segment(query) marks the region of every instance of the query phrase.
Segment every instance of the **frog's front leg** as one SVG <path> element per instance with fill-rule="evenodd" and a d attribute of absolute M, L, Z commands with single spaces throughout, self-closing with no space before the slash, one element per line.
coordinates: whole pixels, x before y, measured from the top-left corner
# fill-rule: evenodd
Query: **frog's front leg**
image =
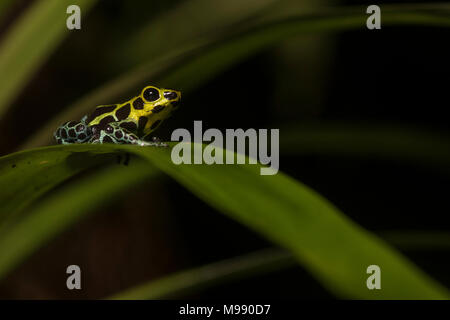
<path fill-rule="evenodd" d="M 134 144 L 142 146 L 147 146 L 165 147 L 169 146 L 164 142 L 156 141 L 149 142 L 141 139 L 135 134 L 126 128 L 122 126 L 117 122 L 111 122 L 103 128 L 93 127 L 93 138 L 88 142 L 93 143 L 104 143 L 127 144 Z"/>

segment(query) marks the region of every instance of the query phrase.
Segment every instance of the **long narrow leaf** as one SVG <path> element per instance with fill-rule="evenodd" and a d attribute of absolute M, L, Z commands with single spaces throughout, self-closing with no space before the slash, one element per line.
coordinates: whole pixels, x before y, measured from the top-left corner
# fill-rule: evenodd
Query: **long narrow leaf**
<path fill-rule="evenodd" d="M 68 157 L 74 153 L 85 152 L 98 153 L 127 151 L 141 157 L 173 178 L 207 203 L 278 244 L 290 250 L 301 264 L 327 288 L 338 296 L 358 298 L 411 299 L 427 298 L 434 299 L 442 299 L 450 297 L 448 291 L 429 277 L 383 241 L 351 221 L 325 199 L 305 186 L 281 173 L 273 176 L 260 176 L 259 165 L 173 165 L 170 156 L 170 149 L 142 148 L 134 146 L 104 145 L 74 145 L 50 147 L 29 151 L 31 153 L 47 153 L 51 150 L 60 157 Z M 3 234 L 0 238 L 0 276 L 3 276 L 41 244 L 47 240 L 46 235 L 65 222 L 64 215 L 57 214 L 63 207 L 63 199 L 50 198 L 39 205 L 19 223 Z M 384 284 L 382 290 L 368 290 L 366 286 L 366 268 L 373 264 L 380 265 Z"/>
<path fill-rule="evenodd" d="M 57 234 L 64 231 L 68 227 L 88 214 L 95 208 L 123 190 L 142 181 L 154 178 L 157 172 L 145 162 L 133 158 L 128 167 L 116 166 L 91 175 L 67 187 L 53 195 L 52 199 L 46 207 L 48 211 L 42 215 L 39 214 L 37 223 L 43 223 L 47 225 L 33 236 L 33 245 L 25 247 L 31 252 L 38 248 L 40 244 L 51 239 Z M 113 299 L 146 299 L 175 297 L 226 282 L 235 281 L 250 275 L 254 276 L 258 274 L 279 270 L 291 266 L 294 261 L 293 256 L 277 250 L 268 250 L 181 272 L 161 278 L 114 295 Z M 437 232 L 398 231 L 382 232 L 381 236 L 391 244 L 404 250 L 437 249 L 449 250 L 450 246 L 450 237 L 447 233 Z M 64 211 L 65 221 L 58 223 L 59 219 L 50 219 L 59 216 Z M 26 187 L 15 191 L 29 197 Z M 16 180 L 18 187 L 26 185 L 22 180 Z M 38 158 L 36 154 L 31 153 L 30 161 Z M 55 162 L 52 167 L 64 167 Z M 15 182 L 10 180 L 7 185 L 13 186 Z M 9 198 L 9 203 L 22 203 L 15 201 Z M 85 159 L 84 162 L 91 163 L 93 159 Z M 20 176 L 17 172 L 8 167 L 10 171 Z M 32 180 L 38 180 L 41 175 L 37 175 Z M 17 158 L 11 162 L 20 163 Z M 31 225 L 37 220 L 30 220 Z M 69 208 L 66 203 L 71 203 Z M 111 184 L 111 178 L 115 183 Z M 12 261 L 20 262 L 20 259 Z M 4 204 L 8 199 L 4 199 Z M 10 222 L 9 226 L 14 226 Z"/>
<path fill-rule="evenodd" d="M 245 278 L 257 276 L 269 272 L 280 271 L 292 266 L 295 260 L 293 256 L 284 251 L 273 249 L 266 249 L 260 251 L 191 269 L 171 274 L 125 290 L 110 297 L 108 299 L 127 300 L 158 299 L 184 297 L 186 294 L 226 283 L 237 281 Z M 382 234 L 389 242 L 402 249 L 411 250 L 423 249 L 427 250 L 434 249 L 450 249 L 450 235 L 446 233 L 436 232 L 396 231 L 392 231 Z"/>
<path fill-rule="evenodd" d="M 356 123 L 322 122 L 320 123 L 301 123 L 280 128 L 280 152 L 284 155 L 303 155 L 308 154 L 332 156 L 346 156 L 384 160 L 400 163 L 408 163 L 428 168 L 437 169 L 445 173 L 450 173 L 450 136 L 446 133 L 431 130 L 426 128 L 410 127 L 404 125 Z"/>
<path fill-rule="evenodd" d="M 82 153 L 62 156 L 58 150 L 50 149 L 46 152 L 21 152 L 6 156 L 0 158 L 0 179 L 1 183 L 0 204 L 0 220 L 21 210 L 34 200 L 52 188 L 59 183 L 80 172 L 90 167 L 103 162 L 108 159 L 112 159 L 110 154 L 91 154 L 88 149 L 86 153 Z"/>
<path fill-rule="evenodd" d="M 127 64 L 135 63 L 140 61 L 144 61 L 150 57 L 159 57 L 173 51 L 176 48 L 184 47 L 193 42 L 197 42 L 201 39 L 217 38 L 217 34 L 223 33 L 235 24 L 248 19 L 271 5 L 283 6 L 283 1 L 273 0 L 216 0 L 213 2 L 209 0 L 188 0 L 181 2 L 171 10 L 163 13 L 151 21 L 137 32 L 124 41 L 124 42 L 113 55 L 119 59 L 126 59 Z M 148 45 L 156 43 L 159 45 Z"/>
<path fill-rule="evenodd" d="M 174 298 L 186 293 L 203 289 L 226 282 L 233 281 L 246 277 L 260 275 L 269 272 L 286 268 L 295 265 L 294 260 L 290 254 L 285 251 L 274 249 L 266 249 L 261 251 L 252 253 L 242 256 L 214 263 L 189 270 L 184 271 L 141 285 L 134 287 L 108 298 L 110 299 L 131 300 Z"/>

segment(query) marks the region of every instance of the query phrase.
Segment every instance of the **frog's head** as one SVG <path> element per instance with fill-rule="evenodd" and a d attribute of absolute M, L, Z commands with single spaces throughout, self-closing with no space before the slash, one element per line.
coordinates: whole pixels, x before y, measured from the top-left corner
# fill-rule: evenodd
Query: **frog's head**
<path fill-rule="evenodd" d="M 152 86 L 146 86 L 142 91 L 140 96 L 144 102 L 144 108 L 151 113 L 158 113 L 163 111 L 163 113 L 170 114 L 172 110 L 176 110 L 178 108 L 181 97 L 181 92 L 170 89 L 159 88 Z"/>

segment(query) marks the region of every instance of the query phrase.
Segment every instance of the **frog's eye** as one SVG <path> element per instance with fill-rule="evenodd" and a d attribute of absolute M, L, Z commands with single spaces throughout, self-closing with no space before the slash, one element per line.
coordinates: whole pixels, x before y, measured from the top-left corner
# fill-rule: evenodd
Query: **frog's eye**
<path fill-rule="evenodd" d="M 158 100 L 160 97 L 159 91 L 155 88 L 148 88 L 143 91 L 143 97 L 146 101 L 151 102 Z"/>

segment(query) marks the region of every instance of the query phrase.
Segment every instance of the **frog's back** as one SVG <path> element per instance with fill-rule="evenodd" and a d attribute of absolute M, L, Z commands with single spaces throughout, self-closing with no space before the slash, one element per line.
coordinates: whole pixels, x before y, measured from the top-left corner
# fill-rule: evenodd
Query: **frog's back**
<path fill-rule="evenodd" d="M 126 119 L 129 115 L 131 110 L 128 102 L 128 104 L 121 104 L 101 105 L 96 107 L 93 112 L 89 114 L 86 120 L 86 123 L 91 126 L 98 125 L 102 122 L 117 122 Z"/>
<path fill-rule="evenodd" d="M 87 117 L 86 122 L 88 126 L 95 127 L 101 130 L 111 123 L 116 123 L 129 131 L 137 134 L 141 137 L 149 134 L 157 128 L 178 106 L 181 95 L 180 92 L 168 89 L 162 89 L 151 86 L 148 86 L 142 90 L 141 94 L 123 103 L 119 104 L 103 105 L 96 107 L 94 111 Z"/>

